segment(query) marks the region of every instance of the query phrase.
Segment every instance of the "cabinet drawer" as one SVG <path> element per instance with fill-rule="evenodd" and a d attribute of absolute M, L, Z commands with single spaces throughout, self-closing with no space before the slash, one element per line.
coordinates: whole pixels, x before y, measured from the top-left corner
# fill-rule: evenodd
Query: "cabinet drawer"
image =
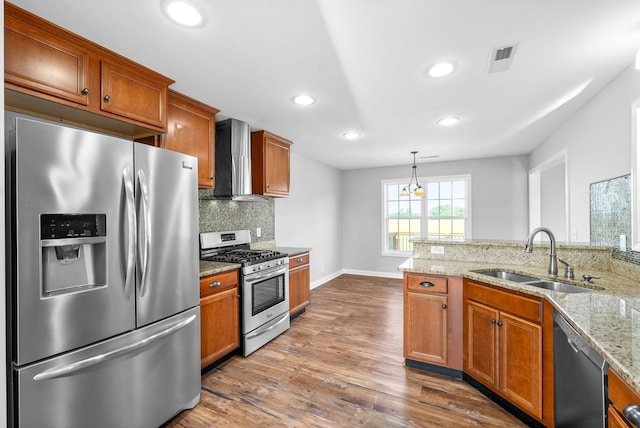
<path fill-rule="evenodd" d="M 204 277 L 200 279 L 200 298 L 238 285 L 238 270 L 234 270 L 215 275 Z"/>
<path fill-rule="evenodd" d="M 406 288 L 411 291 L 434 293 L 447 293 L 448 289 L 448 278 L 444 277 L 406 274 L 405 280 Z"/>
<path fill-rule="evenodd" d="M 498 308 L 502 311 L 517 315 L 531 321 L 539 323 L 543 322 L 543 305 L 542 300 L 522 295 L 515 292 L 505 291 L 494 288 L 490 286 L 466 280 L 464 288 L 464 294 L 465 298 L 489 305 Z"/>
<path fill-rule="evenodd" d="M 613 370 L 609 370 L 608 375 L 608 397 L 616 408 L 622 413 L 626 407 L 633 404 L 640 405 L 640 396 L 628 386 L 624 380 Z"/>
<path fill-rule="evenodd" d="M 302 254 L 295 256 L 293 256 L 289 258 L 289 269 L 292 269 L 297 267 L 300 266 L 309 264 L 309 253 L 304 253 L 306 254 Z"/>

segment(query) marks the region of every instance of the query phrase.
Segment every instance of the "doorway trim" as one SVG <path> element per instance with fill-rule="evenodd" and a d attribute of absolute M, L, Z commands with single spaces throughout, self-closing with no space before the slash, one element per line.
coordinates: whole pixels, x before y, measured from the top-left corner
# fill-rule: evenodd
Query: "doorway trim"
<path fill-rule="evenodd" d="M 569 163 L 569 157 L 568 148 L 565 148 L 543 161 L 529 170 L 528 184 L 529 196 L 529 231 L 537 227 L 541 226 L 541 208 L 542 203 L 541 174 L 545 171 L 564 163 L 564 176 L 565 216 L 564 220 L 565 226 L 565 236 L 557 236 L 558 241 L 571 242 L 577 240 L 570 228 L 570 218 Z"/>

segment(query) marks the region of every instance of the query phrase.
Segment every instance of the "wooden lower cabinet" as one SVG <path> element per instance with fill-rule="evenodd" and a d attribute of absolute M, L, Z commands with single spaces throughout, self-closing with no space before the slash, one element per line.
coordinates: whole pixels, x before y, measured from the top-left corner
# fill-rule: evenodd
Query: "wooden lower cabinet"
<path fill-rule="evenodd" d="M 294 256 L 289 258 L 289 291 L 290 315 L 293 317 L 303 312 L 310 303 L 310 274 L 309 253 L 306 253 Z"/>
<path fill-rule="evenodd" d="M 462 279 L 457 277 L 426 275 L 404 272 L 404 357 L 409 360 L 436 365 L 456 370 L 462 370 L 462 315 L 461 311 L 462 291 Z"/>
<path fill-rule="evenodd" d="M 608 407 L 608 422 L 607 424 L 609 428 L 631 428 L 634 426 L 623 415 L 624 410 L 627 406 L 634 405 L 640 406 L 640 397 L 621 377 L 615 370 L 610 369 L 608 373 L 608 397 L 611 402 Z"/>
<path fill-rule="evenodd" d="M 465 279 L 464 312 L 464 372 L 514 405 L 547 426 L 553 426 L 553 337 L 552 310 L 542 299 L 497 288 Z"/>
<path fill-rule="evenodd" d="M 202 277 L 200 283 L 201 337 L 201 367 L 203 368 L 223 357 L 236 349 L 240 347 L 240 313 L 238 271 L 235 270 L 215 275 Z"/>

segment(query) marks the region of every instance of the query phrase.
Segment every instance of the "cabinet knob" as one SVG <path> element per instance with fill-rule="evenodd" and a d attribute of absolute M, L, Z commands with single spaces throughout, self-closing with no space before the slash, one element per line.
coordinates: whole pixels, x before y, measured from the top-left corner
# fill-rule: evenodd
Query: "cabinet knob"
<path fill-rule="evenodd" d="M 111 99 L 110 95 L 105 95 L 104 98 L 105 101 L 110 101 Z"/>
<path fill-rule="evenodd" d="M 629 405 L 623 410 L 624 416 L 636 426 L 639 426 L 640 422 L 640 409 L 638 405 L 632 404 L 630 405 Z"/>
<path fill-rule="evenodd" d="M 442 307 L 442 309 L 447 309 L 447 305 L 445 304 L 443 304 Z"/>
<path fill-rule="evenodd" d="M 80 92 L 85 95 L 86 95 L 90 93 L 90 92 L 89 88 L 85 88 Z"/>
<path fill-rule="evenodd" d="M 500 321 L 498 321 L 497 324 L 499 327 L 503 326 L 503 323 Z"/>
<path fill-rule="evenodd" d="M 298 259 L 297 257 L 297 262 L 302 262 L 303 260 L 300 256 Z"/>
<path fill-rule="evenodd" d="M 238 294 L 235 296 L 239 299 L 241 296 Z"/>
<path fill-rule="evenodd" d="M 216 281 L 211 282 L 209 285 L 210 288 L 213 288 L 221 285 L 221 282 L 216 280 Z"/>
<path fill-rule="evenodd" d="M 420 283 L 421 286 L 426 287 L 433 287 L 435 286 L 432 282 L 426 281 L 424 281 Z"/>
<path fill-rule="evenodd" d="M 497 321 L 494 319 L 492 319 L 490 320 L 491 324 L 496 324 Z"/>

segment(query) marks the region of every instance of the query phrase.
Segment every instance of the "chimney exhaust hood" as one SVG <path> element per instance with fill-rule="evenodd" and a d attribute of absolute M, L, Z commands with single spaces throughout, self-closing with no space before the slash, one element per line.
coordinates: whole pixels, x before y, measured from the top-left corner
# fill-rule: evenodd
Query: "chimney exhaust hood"
<path fill-rule="evenodd" d="M 239 201 L 269 201 L 267 197 L 260 195 L 252 194 L 251 148 L 250 127 L 248 123 L 235 119 L 227 119 L 216 123 L 215 166 L 215 188 L 213 194 L 213 199 L 229 199 Z"/>

